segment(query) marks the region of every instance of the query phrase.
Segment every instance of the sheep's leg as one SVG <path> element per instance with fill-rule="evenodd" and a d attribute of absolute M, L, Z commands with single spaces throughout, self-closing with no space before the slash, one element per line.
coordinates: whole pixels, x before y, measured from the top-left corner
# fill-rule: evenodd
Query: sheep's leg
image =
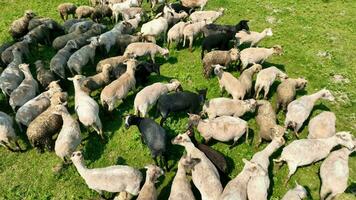
<path fill-rule="evenodd" d="M 60 13 L 61 18 L 64 22 L 65 20 L 65 19 L 62 13 Z"/>
<path fill-rule="evenodd" d="M 184 35 L 183 38 L 183 47 L 185 47 L 186 41 L 186 35 Z"/>
<path fill-rule="evenodd" d="M 246 134 L 245 143 L 249 142 L 248 141 L 249 132 L 249 128 L 247 126 L 245 133 Z"/>
<path fill-rule="evenodd" d="M 13 149 L 7 144 L 3 141 L 0 141 L 0 145 L 2 145 L 10 151 L 12 152 L 16 152 L 17 151 Z"/>
<path fill-rule="evenodd" d="M 17 140 L 14 142 L 19 151 L 22 152 L 24 151 L 20 146 Z"/>
<path fill-rule="evenodd" d="M 340 193 L 331 192 L 329 195 L 329 196 L 326 197 L 325 200 L 330 200 L 337 199 L 335 197 Z"/>
<path fill-rule="evenodd" d="M 273 159 L 273 162 L 277 165 L 277 169 L 279 169 L 283 164 L 284 160 L 281 156 L 279 159 Z"/>
<path fill-rule="evenodd" d="M 264 99 L 267 99 L 267 96 L 269 92 L 269 87 L 268 86 L 264 86 Z"/>
<path fill-rule="evenodd" d="M 163 113 L 161 111 L 162 118 L 160 122 L 160 126 L 163 126 L 163 124 L 166 120 L 168 116 L 169 112 Z"/>
<path fill-rule="evenodd" d="M 257 148 L 261 145 L 262 141 L 262 139 L 259 133 L 257 136 L 257 142 L 255 147 Z"/>
<path fill-rule="evenodd" d="M 230 145 L 229 149 L 231 149 L 237 145 L 237 142 L 239 138 L 234 138 L 233 144 L 231 145 Z"/>
<path fill-rule="evenodd" d="M 326 189 L 326 188 L 322 186 L 320 192 L 320 199 L 322 200 L 326 199 L 327 195 L 332 192 L 329 190 L 331 189 Z"/>
<path fill-rule="evenodd" d="M 151 58 L 152 62 L 155 63 L 155 54 L 151 53 L 150 57 L 151 55 Z"/>
<path fill-rule="evenodd" d="M 164 154 L 160 157 L 162 157 L 163 163 L 166 171 L 169 171 L 167 158 L 165 154 Z"/>
<path fill-rule="evenodd" d="M 192 52 L 193 38 L 194 40 L 193 36 L 191 36 L 187 39 L 189 39 L 189 48 L 190 52 Z"/>
<path fill-rule="evenodd" d="M 289 169 L 289 173 L 286 180 L 285 180 L 284 184 L 286 185 L 290 179 L 292 175 L 296 172 L 297 168 L 297 165 L 291 162 L 287 162 L 288 167 Z"/>
<path fill-rule="evenodd" d="M 256 90 L 255 99 L 257 100 L 259 96 L 259 94 L 262 88 L 261 87 L 257 85 L 255 89 Z"/>

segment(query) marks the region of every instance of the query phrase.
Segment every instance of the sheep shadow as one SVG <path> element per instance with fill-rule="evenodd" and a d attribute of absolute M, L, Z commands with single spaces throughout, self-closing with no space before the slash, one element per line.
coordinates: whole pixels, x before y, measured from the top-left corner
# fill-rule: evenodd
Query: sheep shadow
<path fill-rule="evenodd" d="M 267 62 L 263 62 L 265 63 L 261 64 L 263 67 L 265 69 L 269 67 L 275 66 L 277 68 L 285 72 L 285 66 L 282 64 L 278 64 Z"/>
<path fill-rule="evenodd" d="M 352 182 L 350 185 L 350 187 L 349 185 L 345 191 L 345 193 L 356 195 L 356 182 Z"/>

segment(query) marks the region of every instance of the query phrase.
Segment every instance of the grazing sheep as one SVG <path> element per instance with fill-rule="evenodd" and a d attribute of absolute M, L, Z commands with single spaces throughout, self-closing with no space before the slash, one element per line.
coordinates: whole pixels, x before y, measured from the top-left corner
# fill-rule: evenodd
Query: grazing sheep
<path fill-rule="evenodd" d="M 200 159 L 200 162 L 196 164 L 194 168 L 191 173 L 192 173 L 192 179 L 194 184 L 199 191 L 203 200 L 218 200 L 223 190 L 222 186 L 220 182 L 220 177 L 218 172 L 213 163 L 208 159 L 206 155 L 194 146 L 189 137 L 187 132 L 177 136 L 172 140 L 172 144 L 180 145 L 184 147 L 188 155 L 194 158 Z"/>
<path fill-rule="evenodd" d="M 82 88 L 87 91 L 90 92 L 103 87 L 110 83 L 110 74 L 112 70 L 112 66 L 108 64 L 107 64 L 103 66 L 103 71 L 99 73 L 92 76 L 88 77 L 84 80 L 82 84 Z"/>
<path fill-rule="evenodd" d="M 128 45 L 124 53 L 124 56 L 136 58 L 136 57 L 149 55 L 154 64 L 155 62 L 155 55 L 159 53 L 167 59 L 168 59 L 169 54 L 169 50 L 165 48 L 163 48 L 153 43 L 137 42 L 136 42 Z"/>
<path fill-rule="evenodd" d="M 186 12 L 182 11 L 178 13 L 177 14 L 174 10 L 168 15 L 166 15 L 168 20 L 168 25 L 171 26 L 175 25 L 175 24 L 184 19 L 188 17 L 189 16 Z"/>
<path fill-rule="evenodd" d="M 348 162 L 350 154 L 355 151 L 355 147 L 352 151 L 347 148 L 340 148 L 342 149 L 331 152 L 329 156 L 324 160 L 320 167 L 321 186 L 320 195 L 321 200 L 327 199 L 325 200 L 330 200 L 334 198 L 338 195 L 343 193 L 346 189 L 349 176 L 349 169 Z"/>
<path fill-rule="evenodd" d="M 149 165 L 144 167 L 147 169 L 146 176 L 146 180 L 139 193 L 137 200 L 157 200 L 157 195 L 158 197 L 157 191 L 155 187 L 155 184 L 160 176 L 164 175 L 164 173 L 162 169 L 154 165 Z"/>
<path fill-rule="evenodd" d="M 137 15 L 135 14 L 141 14 L 139 15 L 144 16 L 144 9 L 140 7 L 129 7 L 131 8 L 124 9 L 121 11 L 122 17 L 124 20 L 128 20 L 133 18 Z"/>
<path fill-rule="evenodd" d="M 108 65 L 108 64 L 114 69 L 115 69 L 120 65 L 124 63 L 128 58 L 125 56 L 116 56 L 114 57 L 110 57 L 102 60 L 98 62 L 97 66 L 96 67 L 96 72 L 102 72 L 103 66 Z"/>
<path fill-rule="evenodd" d="M 89 28 L 84 25 L 80 25 L 75 31 L 62 36 L 57 37 L 52 43 L 52 47 L 57 50 L 61 49 L 66 45 L 68 41 L 76 39 L 80 37 L 82 33 L 86 32 Z"/>
<path fill-rule="evenodd" d="M 308 130 L 309 134 L 308 135 L 308 139 L 316 139 L 327 138 L 332 136 L 335 135 L 336 131 L 336 117 L 334 113 L 332 112 L 327 111 L 323 111 L 318 115 L 311 119 L 308 125 Z"/>
<path fill-rule="evenodd" d="M 283 111 L 287 111 L 287 108 L 288 104 L 294 100 L 296 95 L 296 91 L 299 90 L 304 89 L 308 83 L 306 79 L 300 78 L 295 79 L 289 78 L 285 79 L 280 80 L 282 81 L 281 84 L 278 85 L 277 90 L 277 104 L 276 108 L 277 112 L 281 107 Z"/>
<path fill-rule="evenodd" d="M 216 34 L 221 33 L 225 33 L 229 32 L 234 34 L 242 30 L 243 30 L 249 31 L 249 27 L 248 24 L 249 20 L 241 20 L 240 22 L 235 25 L 227 25 L 213 24 L 209 24 L 203 27 L 202 31 L 204 36 L 207 37 L 207 36 Z"/>
<path fill-rule="evenodd" d="M 210 52 L 205 55 L 203 59 L 203 74 L 205 78 L 206 78 L 210 77 L 211 73 L 212 73 L 213 69 L 212 65 L 216 65 L 219 64 L 224 66 L 227 67 L 233 62 L 236 62 L 239 58 L 239 50 L 235 48 L 233 48 L 228 51 L 224 51 L 216 50 Z"/>
<path fill-rule="evenodd" d="M 169 30 L 167 34 L 167 47 L 169 48 L 171 43 L 174 41 L 178 44 L 182 41 L 183 37 L 183 30 L 186 25 L 190 23 L 187 22 L 179 22 L 176 24 L 170 29 Z"/>
<path fill-rule="evenodd" d="M 42 60 L 38 60 L 34 63 L 36 67 L 36 77 L 38 81 L 41 85 L 43 88 L 47 88 L 47 87 L 51 82 L 56 80 L 53 73 L 45 68 L 44 63 Z"/>
<path fill-rule="evenodd" d="M 48 37 L 52 40 L 57 37 L 64 34 L 64 27 L 58 23 L 54 20 L 50 18 L 45 17 L 41 17 L 39 18 L 34 18 L 30 20 L 28 27 L 29 31 L 30 31 L 41 25 L 45 24 L 53 26 L 52 27 L 49 36 L 51 37 Z"/>
<path fill-rule="evenodd" d="M 195 126 L 201 135 L 204 139 L 207 144 L 212 138 L 219 141 L 226 142 L 233 140 L 233 142 L 230 149 L 236 146 L 238 139 L 244 134 L 246 134 L 246 138 L 245 142 L 249 141 L 248 140 L 248 126 L 247 122 L 239 118 L 228 116 L 224 116 L 218 117 L 214 119 L 202 119 L 199 115 L 193 114 L 189 114 L 188 126 Z"/>
<path fill-rule="evenodd" d="M 59 5 L 58 5 L 57 9 L 63 21 L 66 21 L 68 19 L 68 15 L 70 15 L 71 14 L 74 19 L 77 7 L 74 4 L 70 3 L 63 3 Z"/>
<path fill-rule="evenodd" d="M 91 15 L 91 19 L 96 22 L 98 22 L 106 17 L 108 17 L 110 19 L 112 16 L 112 11 L 110 7 L 106 5 L 99 5 L 94 8 L 94 12 Z"/>
<path fill-rule="evenodd" d="M 217 75 L 219 83 L 221 93 L 223 94 L 224 91 L 227 91 L 235 100 L 242 99 L 243 97 L 244 90 L 240 90 L 240 88 L 236 87 L 236 86 L 240 84 L 239 80 L 230 73 L 222 70 L 227 68 L 220 65 L 215 65 L 211 66 L 214 67 L 214 73 Z"/>
<path fill-rule="evenodd" d="M 100 99 L 103 106 L 107 106 L 108 111 L 112 112 L 114 108 L 118 101 L 121 101 L 128 95 L 129 91 L 135 88 L 136 81 L 134 76 L 136 67 L 137 65 L 137 61 L 133 59 L 131 59 L 127 61 L 127 68 L 126 72 L 117 79 L 105 87 L 102 91 L 100 95 Z"/>
<path fill-rule="evenodd" d="M 196 36 L 201 33 L 203 27 L 207 24 L 211 23 L 211 22 L 204 20 L 206 21 L 195 22 L 197 23 L 191 23 L 186 25 L 183 30 L 183 37 L 184 35 L 183 42 L 183 47 L 185 47 L 186 40 L 188 39 L 189 41 L 189 50 L 192 51 L 193 41 Z"/>
<path fill-rule="evenodd" d="M 71 40 L 69 41 L 68 41 L 64 48 L 60 49 L 54 56 L 51 60 L 50 63 L 50 70 L 61 78 L 64 79 L 65 79 L 65 69 L 67 65 L 67 62 L 69 58 L 72 54 L 78 47 L 75 41 Z"/>
<path fill-rule="evenodd" d="M 79 151 L 72 153 L 71 159 L 74 165 L 79 173 L 85 181 L 89 188 L 95 190 L 101 195 L 102 191 L 113 192 L 111 193 L 122 192 L 126 192 L 132 195 L 137 196 L 139 192 L 140 188 L 140 184 L 142 180 L 142 175 L 140 171 L 129 166 L 123 165 L 116 165 L 108 167 L 102 168 L 89 169 L 85 166 L 85 162 L 82 153 Z"/>
<path fill-rule="evenodd" d="M 284 124 L 287 129 L 289 127 L 293 129 L 297 137 L 299 137 L 298 131 L 302 126 L 304 122 L 309 116 L 314 106 L 314 105 L 319 98 L 331 101 L 334 101 L 334 97 L 329 90 L 325 89 L 323 89 L 310 95 L 306 95 L 299 98 L 293 101 L 288 105 L 287 110 L 285 122 Z"/>
<path fill-rule="evenodd" d="M 55 143 L 55 151 L 56 155 L 60 158 L 66 163 L 68 162 L 67 158 L 71 156 L 81 142 L 81 136 L 79 123 L 74 119 L 72 117 L 64 105 L 57 105 L 54 109 L 54 114 L 60 115 L 62 117 L 63 121 L 62 129 L 59 133 Z"/>
<path fill-rule="evenodd" d="M 274 159 L 275 162 L 280 163 L 284 162 L 288 163 L 289 173 L 285 183 L 287 183 L 292 175 L 296 172 L 298 166 L 303 166 L 308 165 L 323 159 L 328 156 L 330 152 L 335 146 L 340 145 L 344 146 L 351 150 L 355 147 L 353 140 L 353 136 L 348 132 L 338 132 L 333 136 L 328 138 L 318 139 L 305 139 L 295 140 L 284 148 L 279 159 Z"/>
<path fill-rule="evenodd" d="M 250 47 L 254 47 L 258 45 L 258 43 L 268 36 L 269 37 L 273 35 L 272 29 L 270 28 L 265 28 L 261 33 L 257 32 L 251 31 L 242 30 L 235 34 L 236 42 L 237 40 L 236 45 L 239 46 L 243 44 L 250 44 Z"/>
<path fill-rule="evenodd" d="M 109 7 L 111 8 L 113 15 L 113 19 L 115 19 L 115 23 L 117 23 L 119 19 L 119 16 L 122 10 L 127 9 L 134 6 L 139 6 L 138 1 L 136 0 L 128 0 L 118 3 L 109 3 Z"/>
<path fill-rule="evenodd" d="M 135 73 L 136 86 L 142 86 L 146 85 L 148 81 L 148 77 L 149 77 L 151 73 L 155 73 L 158 75 L 160 75 L 160 66 L 159 64 L 146 62 L 142 62 L 137 65 Z M 116 74 L 116 72 L 113 73 Z M 116 77 L 118 76 L 116 75 L 115 75 Z M 126 69 L 125 70 L 126 72 Z"/>
<path fill-rule="evenodd" d="M 10 151 L 14 152 L 17 151 L 21 151 L 21 149 L 18 143 L 18 137 L 13 127 L 13 120 L 10 116 L 5 113 L 1 111 L 0 112 L 0 145 L 4 146 L 6 148 Z M 16 146 L 16 148 L 12 148 L 11 146 L 13 142 Z"/>
<path fill-rule="evenodd" d="M 13 41 L 9 41 L 11 42 L 6 42 L 1 45 L 0 48 L 0 54 L 1 56 L 3 52 L 10 47 L 16 42 Z M 0 66 L 5 66 L 5 64 L 1 58 L 0 61 Z M 11 55 L 12 57 L 12 52 L 11 51 Z M 14 58 L 11 58 L 11 59 L 12 60 Z"/>
<path fill-rule="evenodd" d="M 241 71 L 242 71 L 250 64 L 261 63 L 261 64 L 269 57 L 273 55 L 281 55 L 283 52 L 282 46 L 276 45 L 271 48 L 249 48 L 245 49 L 240 52 L 240 59 L 242 66 Z"/>
<path fill-rule="evenodd" d="M 200 7 L 200 10 L 203 10 L 208 1 L 209 0 L 181 0 L 181 4 L 186 7 L 193 8 Z"/>
<path fill-rule="evenodd" d="M 142 35 L 140 34 L 136 35 L 122 34 L 120 35 L 118 35 L 116 39 L 116 45 L 119 49 L 119 53 L 121 54 L 124 53 L 125 50 L 129 44 L 139 42 L 142 40 Z"/>
<path fill-rule="evenodd" d="M 20 38 L 25 35 L 28 31 L 28 25 L 30 20 L 36 16 L 36 14 L 31 10 L 27 10 L 24 12 L 24 16 L 12 22 L 9 31 L 11 35 L 15 40 Z"/>
<path fill-rule="evenodd" d="M 219 17 L 223 16 L 225 8 L 220 8 L 216 11 L 197 11 L 193 13 L 189 16 L 193 23 L 206 20 L 209 21 L 213 22 L 217 20 Z"/>
<path fill-rule="evenodd" d="M 51 41 L 52 41 L 51 35 L 55 35 L 51 32 L 56 32 L 55 28 L 56 28 L 54 23 L 51 20 L 40 25 L 33 29 L 24 36 L 24 38 L 29 38 L 29 39 L 32 43 L 32 44 L 37 46 L 38 44 L 47 45 L 51 45 Z"/>
<path fill-rule="evenodd" d="M 163 41 L 166 41 L 165 37 L 168 29 L 168 19 L 159 15 L 157 15 L 156 18 L 148 22 L 143 24 L 141 28 L 141 32 L 143 37 L 149 36 L 151 37 L 153 41 L 150 42 L 156 43 L 156 38 L 162 34 L 163 34 Z"/>
<path fill-rule="evenodd" d="M 63 24 L 63 28 L 65 32 L 65 33 L 69 33 L 70 28 L 75 24 L 79 23 L 80 22 L 89 21 L 89 19 L 68 19 L 70 20 L 66 20 Z"/>
<path fill-rule="evenodd" d="M 220 33 L 207 36 L 204 38 L 202 43 L 201 60 L 202 58 L 203 60 L 205 51 L 209 52 L 213 49 L 226 50 L 228 50 L 229 44 L 231 39 L 232 41 L 233 37 L 233 33 L 229 32 Z"/>
<path fill-rule="evenodd" d="M 162 126 L 171 112 L 188 111 L 188 112 L 193 114 L 197 114 L 201 111 L 202 105 L 204 102 L 206 98 L 207 89 L 203 89 L 198 91 L 198 93 L 199 94 L 188 91 L 184 91 L 167 94 L 164 94 L 159 97 L 157 105 L 157 112 L 159 112 L 162 118 L 161 117 L 160 125 Z"/>
<path fill-rule="evenodd" d="M 202 112 L 203 114 L 207 114 L 210 120 L 215 118 L 219 116 L 228 116 L 239 117 L 243 116 L 246 112 L 254 112 L 256 108 L 257 103 L 254 99 L 244 100 L 236 100 L 228 98 L 224 98 L 223 97 L 219 98 L 215 98 L 208 101 L 204 104 Z"/>
<path fill-rule="evenodd" d="M 72 32 L 76 31 L 76 30 L 84 27 L 85 30 L 89 30 L 94 24 L 98 24 L 90 20 L 84 20 L 82 21 L 78 21 L 78 22 L 73 24 L 68 30 L 68 33 L 72 33 Z"/>
<path fill-rule="evenodd" d="M 75 11 L 75 13 L 78 19 L 85 18 L 86 18 L 90 17 L 93 13 L 95 9 L 93 7 L 82 5 L 83 6 L 79 6 Z"/>
<path fill-rule="evenodd" d="M 87 65 L 90 60 L 93 65 L 94 63 L 95 53 L 96 49 L 99 45 L 98 39 L 95 37 L 92 38 L 88 40 L 91 41 L 90 44 L 83 47 L 78 50 L 72 54 L 69 58 L 67 62 L 67 65 L 73 75 L 76 73 L 77 74 L 81 75 L 82 73 L 82 67 Z"/>
<path fill-rule="evenodd" d="M 21 107 L 23 105 L 28 101 L 34 98 L 35 97 L 37 92 L 39 92 L 38 85 L 37 81 L 34 79 L 29 69 L 29 65 L 27 64 L 21 64 L 20 63 L 19 68 L 23 73 L 25 78 L 24 79 L 18 87 L 10 94 L 9 103 L 14 112 L 15 111 L 17 107 Z"/>
<path fill-rule="evenodd" d="M 78 47 L 78 48 L 88 44 L 90 43 L 90 38 L 95 37 L 99 35 L 105 31 L 106 27 L 106 26 L 99 24 L 93 24 L 89 30 L 82 34 L 78 38 L 74 39 Z"/>
<path fill-rule="evenodd" d="M 136 14 L 134 18 L 127 20 L 125 21 L 130 24 L 131 24 L 133 31 L 137 29 L 139 25 L 142 20 L 142 18 L 140 14 Z"/>
<path fill-rule="evenodd" d="M 283 196 L 282 200 L 301 200 L 307 197 L 307 191 L 304 187 L 300 185 L 296 182 L 296 187 L 290 190 Z"/>
<path fill-rule="evenodd" d="M 166 94 L 169 92 L 177 90 L 181 85 L 179 81 L 174 79 L 170 81 L 171 82 L 166 84 L 162 83 L 155 83 L 142 89 L 141 91 L 137 93 L 134 102 L 135 115 L 145 117 L 152 106 L 155 105 L 158 99 L 161 95 Z"/>
<path fill-rule="evenodd" d="M 14 59 L 14 55 L 12 51 L 15 47 L 19 49 L 19 54 L 21 57 L 22 58 L 24 57 L 29 58 L 30 56 L 30 50 L 29 46 L 32 42 L 29 37 L 25 37 L 22 41 L 17 42 L 7 48 L 2 52 L 1 57 L 2 61 L 6 64 L 10 64 Z"/>
<path fill-rule="evenodd" d="M 99 36 L 98 40 L 100 45 L 105 47 L 106 53 L 109 53 L 111 47 L 115 45 L 117 40 L 118 35 L 124 34 L 127 29 L 131 28 L 131 24 L 128 23 L 124 21 L 122 21 L 114 26 L 111 30 L 104 33 Z"/>
<path fill-rule="evenodd" d="M 75 91 L 75 110 L 78 116 L 79 121 L 86 127 L 91 127 L 98 133 L 103 140 L 105 138 L 104 137 L 102 129 L 102 125 L 101 121 L 99 117 L 99 107 L 96 101 L 93 99 L 85 92 L 81 89 L 81 86 L 85 77 L 81 75 L 76 75 L 72 78 L 68 78 L 68 80 L 73 81 L 73 83 Z"/>
<path fill-rule="evenodd" d="M 263 69 L 257 74 L 255 86 L 255 90 L 256 94 L 255 95 L 255 99 L 258 99 L 260 93 L 263 88 L 264 91 L 264 99 L 267 99 L 267 97 L 269 90 L 276 78 L 283 79 L 289 78 L 287 77 L 289 76 L 274 66 L 273 66 L 265 69 Z"/>

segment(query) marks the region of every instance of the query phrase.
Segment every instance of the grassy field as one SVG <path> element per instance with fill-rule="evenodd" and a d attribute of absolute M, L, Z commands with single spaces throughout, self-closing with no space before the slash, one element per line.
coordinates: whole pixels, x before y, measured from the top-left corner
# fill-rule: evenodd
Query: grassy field
<path fill-rule="evenodd" d="M 336 102 L 317 101 L 312 117 L 324 110 L 330 110 L 336 113 L 337 119 L 337 130 L 348 130 L 355 134 L 356 124 L 356 59 L 355 55 L 356 49 L 356 4 L 354 0 L 331 1 L 323 0 L 306 1 L 284 0 L 257 1 L 245 0 L 210 0 L 206 9 L 216 9 L 223 6 L 228 10 L 218 23 L 234 24 L 242 19 L 249 19 L 251 30 L 260 31 L 267 27 L 271 27 L 274 33 L 273 37 L 267 39 L 259 45 L 265 47 L 270 47 L 276 44 L 282 45 L 284 49 L 284 55 L 271 58 L 263 65 L 265 67 L 274 65 L 283 70 L 291 77 L 305 77 L 309 82 L 305 92 L 298 93 L 298 95 L 309 94 L 323 88 L 331 89 L 336 98 Z M 53 168 L 61 161 L 52 151 L 40 154 L 31 148 L 24 133 L 19 133 L 22 146 L 27 146 L 28 150 L 24 153 L 11 153 L 0 147 L 0 199 L 99 199 L 99 194 L 87 188 L 84 181 L 77 172 L 73 165 L 68 166 L 59 173 L 54 173 Z M 105 144 L 101 143 L 98 136 L 91 134 L 89 140 L 80 147 L 83 151 L 88 168 L 101 167 L 117 164 L 127 164 L 142 169 L 145 165 L 153 162 L 146 146 L 141 143 L 138 130 L 135 126 L 126 131 L 123 125 L 123 115 L 133 112 L 133 101 L 136 91 L 130 93 L 125 103 L 119 106 L 114 113 L 112 118 L 101 112 L 101 117 L 108 140 Z M 162 63 L 161 72 L 162 76 L 155 75 L 150 77 L 150 83 L 169 80 L 175 78 L 181 81 L 185 90 L 193 90 L 208 87 L 208 98 L 218 97 L 220 93 L 216 77 L 207 80 L 202 77 L 202 66 L 200 58 L 200 39 L 195 44 L 195 50 L 191 54 L 187 49 L 177 50 L 172 48 L 170 52 L 170 58 L 167 63 L 162 58 L 157 60 Z M 56 8 L 61 0 L 6 0 L 0 0 L 0 43 L 11 40 L 8 29 L 12 21 L 21 16 L 26 9 L 33 9 L 39 16 L 45 16 L 60 20 Z M 307 188 L 310 194 L 308 199 L 319 199 L 320 178 L 318 174 L 321 161 L 311 166 L 300 168 L 285 188 L 283 182 L 288 172 L 286 164 L 280 170 L 270 167 L 271 183 L 270 199 L 280 199 L 288 189 L 293 188 L 295 180 Z M 216 142 L 211 146 L 226 155 L 229 163 L 230 177 L 235 177 L 243 167 L 242 158 L 250 159 L 254 153 L 264 148 L 265 144 L 258 149 L 241 141 L 238 146 L 230 150 L 228 144 Z M 174 168 L 158 181 L 159 200 L 167 199 L 169 194 L 171 182 L 175 174 L 176 164 L 183 152 L 183 148 L 176 146 L 169 145 L 169 165 Z M 185 130 L 187 118 L 185 113 L 169 117 L 164 127 L 171 138 Z M 351 157 L 349 161 L 350 173 L 348 193 L 341 195 L 338 199 L 350 200 L 355 199 L 355 195 L 349 192 L 356 189 L 356 157 Z M 38 59 L 42 59 L 49 62 L 55 51 L 46 47 L 41 47 L 37 50 L 33 50 L 31 59 L 25 62 L 32 63 Z M 69 106 L 70 112 L 74 114 L 73 87 L 71 83 L 65 81 L 66 89 L 70 95 Z M 0 95 L 0 110 L 10 113 L 9 106 Z M 258 131 L 254 118 L 249 116 L 248 122 L 254 134 Z M 275 91 L 277 84 L 274 84 L 269 98 L 275 103 Z M 87 4 L 88 0 L 71 0 L 70 2 L 81 4 Z M 284 122 L 284 115 L 281 111 L 278 116 L 280 124 Z M 286 136 L 288 143 L 295 139 L 291 134 Z M 341 75 L 344 79 L 340 81 L 334 79 L 334 75 Z M 306 137 L 308 127 L 304 127 L 301 136 Z M 93 97 L 98 101 L 100 92 L 96 92 Z M 154 117 L 155 111 L 150 111 L 150 117 Z M 280 151 L 272 157 L 279 157 Z M 86 75 L 93 71 L 93 66 Z M 82 133 L 86 136 L 87 132 Z"/>

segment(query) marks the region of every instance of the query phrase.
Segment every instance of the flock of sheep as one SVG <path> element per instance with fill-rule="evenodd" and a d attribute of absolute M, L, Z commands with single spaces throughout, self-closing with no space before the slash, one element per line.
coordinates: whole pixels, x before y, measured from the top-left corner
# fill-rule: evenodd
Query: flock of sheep
<path fill-rule="evenodd" d="M 306 88 L 307 80 L 300 78 L 290 78 L 286 73 L 275 67 L 263 68 L 261 64 L 272 55 L 282 55 L 282 46 L 276 45 L 271 48 L 255 47 L 265 37 L 274 35 L 270 27 L 260 32 L 249 31 L 248 20 L 242 20 L 235 25 L 223 25 L 214 23 L 224 12 L 223 8 L 213 11 L 202 11 L 208 0 L 182 0 L 176 3 L 162 4 L 161 0 L 151 0 L 152 12 L 158 14 L 151 19 L 142 8 L 140 0 L 95 0 L 90 2 L 93 6 L 76 6 L 71 3 L 63 3 L 57 8 L 64 22 L 62 26 L 51 18 L 37 17 L 32 10 L 25 11 L 24 16 L 13 22 L 9 30 L 15 41 L 3 44 L 0 48 L 2 66 L 7 66 L 0 75 L 0 87 L 16 115 L 15 120 L 21 131 L 25 132 L 31 145 L 39 151 L 52 150 L 67 164 L 71 161 L 90 188 L 100 193 L 105 192 L 119 193 L 115 199 L 128 199 L 138 195 L 137 199 L 158 199 L 155 184 L 169 167 L 167 161 L 167 147 L 168 137 L 163 125 L 169 114 L 184 111 L 189 112 L 187 131 L 172 138 L 172 144 L 184 146 L 186 153 L 178 162 L 178 169 L 171 188 L 169 200 L 183 200 L 194 199 L 187 173 L 191 172 L 192 182 L 199 191 L 202 200 L 258 200 L 267 199 L 270 186 L 269 168 L 271 155 L 285 144 L 284 135 L 290 127 L 298 138 L 283 148 L 280 158 L 273 160 L 277 163 L 287 162 L 289 172 L 286 183 L 299 167 L 311 164 L 326 158 L 320 167 L 321 186 L 320 199 L 331 199 L 346 190 L 348 177 L 348 157 L 355 149 L 355 141 L 351 132 L 335 132 L 336 116 L 331 112 L 323 112 L 310 120 L 308 128 L 309 134 L 307 139 L 299 139 L 298 132 L 311 113 L 314 105 L 319 99 L 334 101 L 333 95 L 326 89 L 295 99 L 297 90 Z M 142 88 L 136 95 L 134 102 L 134 114 L 125 117 L 125 127 L 136 125 L 139 129 L 142 141 L 148 146 L 156 165 L 147 165 L 145 184 L 141 187 L 142 175 L 140 171 L 124 164 L 103 168 L 88 169 L 85 165 L 83 154 L 76 149 L 82 140 L 79 122 L 86 127 L 91 128 L 105 140 L 102 123 L 99 117 L 99 105 L 89 94 L 101 88 L 100 99 L 102 111 L 112 112 L 136 87 Z M 203 35 L 202 49 L 203 75 L 208 78 L 216 74 L 222 94 L 225 90 L 232 98 L 220 97 L 206 100 L 206 88 L 197 92 L 184 91 L 179 80 L 173 79 L 168 83 L 159 82 L 146 86 L 150 73 L 160 74 L 160 66 L 154 62 L 158 54 L 168 59 L 170 51 L 157 45 L 156 41 L 167 41 L 167 45 L 189 41 L 189 47 L 192 51 L 194 38 Z M 212 139 L 222 142 L 231 142 L 232 149 L 244 134 L 248 143 L 249 123 L 241 118 L 247 112 L 256 113 L 256 120 L 260 130 L 256 134 L 258 146 L 264 141 L 270 142 L 263 150 L 256 153 L 250 161 L 244 159 L 245 166 L 239 174 L 225 184 L 221 179 L 227 175 L 227 165 L 224 156 L 210 147 L 195 140 L 194 127 L 207 142 Z M 19 144 L 12 117 L 0 111 L 0 144 L 12 151 L 23 151 Z M 35 61 L 36 77 L 32 75 L 28 65 L 23 61 L 30 56 L 30 49 L 36 49 L 39 45 L 48 45 L 59 51 L 50 61 L 49 71 L 42 60 Z M 66 109 L 68 95 L 60 85 L 66 78 L 74 83 L 75 95 L 75 110 L 79 123 Z M 104 59 L 96 65 L 97 74 L 87 77 L 81 74 L 100 52 L 105 55 L 114 49 L 121 55 Z M 295 188 L 289 190 L 282 199 L 287 200 L 304 199 L 308 191 L 298 183 Z M 277 78 L 281 81 L 277 89 L 277 110 L 273 108 L 268 99 L 269 89 Z M 241 75 L 237 78 L 225 70 L 237 62 L 241 63 Z M 147 117 L 150 109 L 155 106 L 162 118 L 159 124 Z M 281 109 L 287 114 L 283 125 L 277 124 L 276 113 Z M 106 17 L 116 22 L 110 31 L 105 25 L 100 24 Z M 135 58 L 148 56 L 152 62 L 139 61 Z M 253 76 L 257 75 L 253 95 Z M 344 147 L 332 151 L 339 144 Z M 263 92 L 263 100 L 258 100 Z M 70 72 L 74 77 L 68 78 Z M 234 47 L 230 49 L 232 40 Z"/>

